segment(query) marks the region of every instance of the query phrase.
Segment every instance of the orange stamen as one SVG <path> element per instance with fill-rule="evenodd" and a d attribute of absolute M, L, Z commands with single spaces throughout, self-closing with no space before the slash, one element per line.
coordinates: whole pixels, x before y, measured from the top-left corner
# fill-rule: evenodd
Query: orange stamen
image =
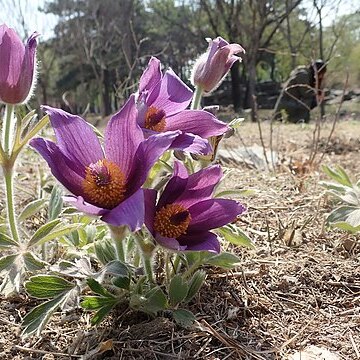
<path fill-rule="evenodd" d="M 165 112 L 164 111 L 153 106 L 152 106 L 148 108 L 148 109 L 145 116 L 145 128 L 158 132 L 162 132 L 165 130 L 166 126 Z"/>
<path fill-rule="evenodd" d="M 191 216 L 189 212 L 186 208 L 179 204 L 169 204 L 156 212 L 154 220 L 154 230 L 164 237 L 171 238 L 177 238 L 182 235 L 186 234 L 189 224 L 191 220 Z"/>
<path fill-rule="evenodd" d="M 124 196 L 126 189 L 126 180 L 124 175 L 117 164 L 106 159 L 98 161 L 94 164 L 89 165 L 86 169 L 85 179 L 83 181 L 83 189 L 86 196 L 86 200 L 91 203 L 102 208 L 111 209 L 118 205 L 124 198 Z"/>

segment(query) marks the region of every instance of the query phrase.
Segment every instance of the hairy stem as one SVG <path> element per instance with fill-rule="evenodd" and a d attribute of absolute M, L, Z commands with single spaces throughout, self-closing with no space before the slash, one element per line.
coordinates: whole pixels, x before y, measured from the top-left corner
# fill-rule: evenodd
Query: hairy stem
<path fill-rule="evenodd" d="M 6 198 L 7 208 L 7 214 L 8 222 L 10 230 L 12 237 L 15 241 L 19 242 L 19 237 L 16 219 L 15 214 L 14 202 L 13 185 L 13 167 L 4 167 L 3 169 L 4 173 L 5 185 Z"/>
<path fill-rule="evenodd" d="M 125 246 L 124 241 L 127 234 L 127 231 L 125 226 L 119 227 L 113 226 L 109 226 L 111 234 L 111 235 L 115 248 L 118 261 L 125 262 L 126 260 Z"/>
<path fill-rule="evenodd" d="M 197 86 L 194 93 L 191 105 L 191 109 L 194 110 L 200 109 L 201 107 L 201 102 L 203 91 L 201 87 Z"/>
<path fill-rule="evenodd" d="M 4 148 L 3 148 L 6 155 L 9 156 L 10 154 L 11 143 L 13 130 L 14 130 L 12 126 L 14 115 L 14 105 L 8 104 L 7 103 L 5 110 L 5 114 L 3 126 L 3 140 L 2 138 Z"/>

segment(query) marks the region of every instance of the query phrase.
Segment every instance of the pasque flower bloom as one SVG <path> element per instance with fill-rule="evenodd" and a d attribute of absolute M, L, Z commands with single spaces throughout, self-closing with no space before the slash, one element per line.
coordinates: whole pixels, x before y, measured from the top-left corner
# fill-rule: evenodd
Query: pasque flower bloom
<path fill-rule="evenodd" d="M 144 198 L 142 187 L 152 166 L 163 152 L 167 150 L 179 133 L 175 131 L 152 136 L 145 140 L 142 131 L 136 122 L 137 114 L 134 96 L 131 96 L 122 109 L 110 119 L 105 132 L 104 145 L 103 149 L 98 138 L 90 126 L 81 117 L 73 115 L 59 109 L 44 107 L 54 129 L 57 143 L 41 138 L 33 139 L 30 144 L 45 158 L 53 174 L 74 196 L 69 196 L 65 198 L 84 213 L 101 216 L 103 221 L 115 226 L 128 225 L 132 231 L 139 229 L 144 221 Z"/>
<path fill-rule="evenodd" d="M 233 200 L 212 198 L 212 194 L 222 175 L 220 166 L 212 166 L 201 170 L 189 176 L 183 164 L 175 161 L 173 175 L 156 203 L 157 192 L 152 189 L 145 189 L 145 224 L 157 242 L 164 247 L 175 250 L 205 250 L 220 253 L 220 245 L 217 236 L 209 230 L 223 226 L 232 221 L 245 210 L 244 206 Z"/>
<path fill-rule="evenodd" d="M 218 87 L 236 60 L 237 61 L 242 59 L 234 55 L 246 51 L 238 44 L 230 44 L 221 37 L 218 37 L 213 40 L 209 38 L 205 39 L 209 42 L 209 46 L 207 52 L 200 56 L 193 67 L 191 80 L 194 86 L 198 86 L 206 93 L 210 93 Z"/>
<path fill-rule="evenodd" d="M 186 110 L 190 103 L 193 95 L 192 90 L 170 69 L 162 74 L 160 61 L 156 58 L 152 57 L 140 80 L 137 103 L 139 111 L 138 122 L 146 134 L 151 134 L 155 132 L 163 132 L 177 130 L 182 132 L 173 144 L 172 148 L 189 151 L 195 153 L 208 153 L 211 149 L 208 143 L 205 139 L 215 135 L 220 135 L 228 130 L 228 126 L 224 123 L 220 121 L 211 113 L 201 110 Z"/>
<path fill-rule="evenodd" d="M 11 104 L 16 104 L 23 103 L 30 96 L 34 82 L 36 63 L 35 56 L 37 43 L 36 39 L 38 35 L 36 32 L 32 34 L 24 45 L 15 31 L 4 24 L 0 26 L 0 102 Z"/>

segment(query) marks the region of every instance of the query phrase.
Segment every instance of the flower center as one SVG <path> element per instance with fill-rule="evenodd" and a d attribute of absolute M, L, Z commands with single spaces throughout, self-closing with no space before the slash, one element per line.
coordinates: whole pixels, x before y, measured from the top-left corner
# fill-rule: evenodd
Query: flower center
<path fill-rule="evenodd" d="M 149 107 L 145 115 L 145 128 L 158 132 L 162 132 L 165 130 L 166 124 L 165 115 L 166 115 L 164 110 L 152 106 L 150 107 Z"/>
<path fill-rule="evenodd" d="M 89 165 L 86 169 L 85 179 L 83 181 L 83 189 L 86 196 L 86 200 L 95 205 L 107 209 L 111 209 L 118 205 L 123 200 L 126 189 L 125 178 L 118 165 L 106 159 L 103 159 Z"/>
<path fill-rule="evenodd" d="M 171 238 L 177 238 L 181 235 L 185 234 L 191 220 L 191 216 L 188 210 L 181 205 L 177 204 L 169 204 L 156 212 L 154 220 L 154 230 L 164 237 Z"/>

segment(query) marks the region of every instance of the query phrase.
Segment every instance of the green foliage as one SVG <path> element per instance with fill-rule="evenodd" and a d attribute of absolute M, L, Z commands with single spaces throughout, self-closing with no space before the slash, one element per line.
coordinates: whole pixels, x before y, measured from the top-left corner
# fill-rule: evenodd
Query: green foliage
<path fill-rule="evenodd" d="M 36 298 L 43 299 L 47 299 L 56 297 L 62 294 L 62 293 L 70 291 L 74 286 L 74 284 L 58 276 L 50 275 L 37 275 L 32 277 L 31 277 L 29 281 L 25 282 L 25 288 L 30 295 Z"/>
<path fill-rule="evenodd" d="M 251 241 L 249 237 L 237 226 L 233 224 L 229 224 L 224 226 L 218 230 L 221 235 L 228 241 L 233 244 L 239 246 L 244 246 L 250 248 L 254 248 L 254 246 Z"/>
<path fill-rule="evenodd" d="M 188 295 L 189 287 L 184 278 L 180 275 L 175 275 L 171 280 L 169 286 L 169 299 L 171 306 L 175 306 L 182 302 L 187 296 Z"/>
<path fill-rule="evenodd" d="M 28 336 L 35 333 L 39 335 L 41 331 L 48 321 L 52 315 L 57 309 L 66 299 L 64 295 L 60 295 L 53 299 L 39 305 L 34 308 L 27 314 L 23 320 L 22 324 L 23 328 L 23 336 Z"/>
<path fill-rule="evenodd" d="M 323 170 L 334 182 L 323 181 L 319 183 L 327 189 L 327 193 L 334 197 L 338 206 L 329 214 L 326 220 L 329 225 L 352 233 L 356 233 L 360 231 L 360 182 L 354 184 L 342 167 L 338 166 L 334 169 L 323 165 Z"/>
<path fill-rule="evenodd" d="M 181 326 L 187 328 L 191 326 L 196 320 L 196 319 L 193 313 L 192 314 L 189 310 L 183 309 L 177 309 L 172 312 L 172 315 L 176 323 Z"/>

